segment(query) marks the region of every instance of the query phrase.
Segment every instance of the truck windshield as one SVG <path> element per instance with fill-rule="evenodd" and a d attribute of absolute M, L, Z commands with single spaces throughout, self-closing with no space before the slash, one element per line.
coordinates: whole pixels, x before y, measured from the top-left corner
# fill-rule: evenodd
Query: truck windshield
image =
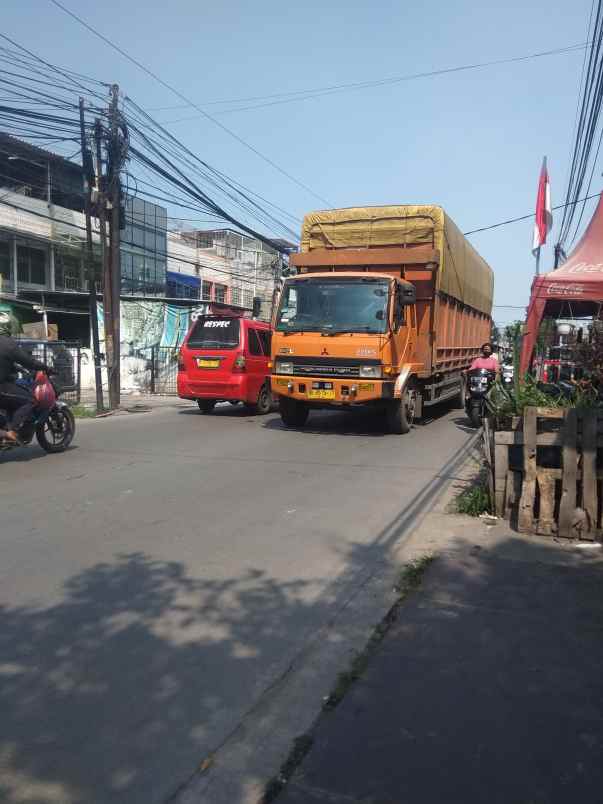
<path fill-rule="evenodd" d="M 276 330 L 285 332 L 318 331 L 334 334 L 346 332 L 381 333 L 386 332 L 387 318 L 388 284 L 387 280 L 367 279 L 326 280 L 309 279 L 300 281 L 289 282 L 284 289 L 277 318 Z"/>

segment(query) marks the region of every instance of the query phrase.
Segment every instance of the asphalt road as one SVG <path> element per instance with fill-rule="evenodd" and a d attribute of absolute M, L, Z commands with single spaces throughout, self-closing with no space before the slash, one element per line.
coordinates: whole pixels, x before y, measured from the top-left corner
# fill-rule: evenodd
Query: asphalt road
<path fill-rule="evenodd" d="M 441 410 L 432 421 L 404 436 L 384 435 L 379 422 L 363 414 L 315 414 L 304 431 L 284 431 L 277 414 L 252 418 L 241 408 L 221 407 L 211 416 L 201 416 L 195 407 L 175 405 L 149 412 L 80 423 L 74 448 L 64 455 L 46 456 L 36 447 L 0 455 L 0 801 L 34 804 L 153 804 L 166 801 L 210 753 L 222 744 L 319 627 L 325 624 L 371 565 L 383 560 L 450 475 L 449 467 L 471 436 L 460 411 Z"/>

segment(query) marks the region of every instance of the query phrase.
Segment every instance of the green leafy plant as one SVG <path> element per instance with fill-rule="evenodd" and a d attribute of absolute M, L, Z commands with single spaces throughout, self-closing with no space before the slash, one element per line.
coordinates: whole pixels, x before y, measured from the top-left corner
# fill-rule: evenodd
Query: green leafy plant
<path fill-rule="evenodd" d="M 488 488 L 481 479 L 476 484 L 466 489 L 459 494 L 456 500 L 456 509 L 458 513 L 476 517 L 481 514 L 490 512 L 490 496 Z"/>
<path fill-rule="evenodd" d="M 530 406 L 546 407 L 553 408 L 575 405 L 575 400 L 564 397 L 560 392 L 550 393 L 540 388 L 534 379 L 527 376 L 523 382 L 519 382 L 511 393 L 498 380 L 491 388 L 487 398 L 487 406 L 490 413 L 498 419 L 513 416 L 522 415 L 524 408 Z"/>
<path fill-rule="evenodd" d="M 73 405 L 70 407 L 71 411 L 76 418 L 94 418 L 96 415 L 96 411 L 94 408 L 79 404 L 80 405 Z"/>

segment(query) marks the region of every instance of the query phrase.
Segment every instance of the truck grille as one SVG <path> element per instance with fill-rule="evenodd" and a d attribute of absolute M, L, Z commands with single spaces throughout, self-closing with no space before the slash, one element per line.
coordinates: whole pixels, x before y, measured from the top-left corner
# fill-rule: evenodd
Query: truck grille
<path fill-rule="evenodd" d="M 371 359 L 331 358 L 321 359 L 313 358 L 294 357 L 287 360 L 294 363 L 294 373 L 298 376 L 355 378 L 360 377 L 360 365 L 378 365 L 381 361 Z"/>
<path fill-rule="evenodd" d="M 351 377 L 359 377 L 359 366 L 334 366 L 322 364 L 310 364 L 308 365 L 299 365 L 295 366 L 295 374 L 305 376 L 328 376 Z"/>

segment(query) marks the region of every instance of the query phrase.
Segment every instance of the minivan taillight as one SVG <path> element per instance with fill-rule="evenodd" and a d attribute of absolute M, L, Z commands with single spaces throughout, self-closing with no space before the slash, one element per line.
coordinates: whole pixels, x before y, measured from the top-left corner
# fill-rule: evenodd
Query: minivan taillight
<path fill-rule="evenodd" d="M 246 359 L 243 354 L 239 354 L 235 359 L 233 365 L 233 372 L 244 372 L 246 367 Z"/>
<path fill-rule="evenodd" d="M 181 348 L 178 352 L 178 371 L 184 371 L 185 369 L 184 359 Z"/>

